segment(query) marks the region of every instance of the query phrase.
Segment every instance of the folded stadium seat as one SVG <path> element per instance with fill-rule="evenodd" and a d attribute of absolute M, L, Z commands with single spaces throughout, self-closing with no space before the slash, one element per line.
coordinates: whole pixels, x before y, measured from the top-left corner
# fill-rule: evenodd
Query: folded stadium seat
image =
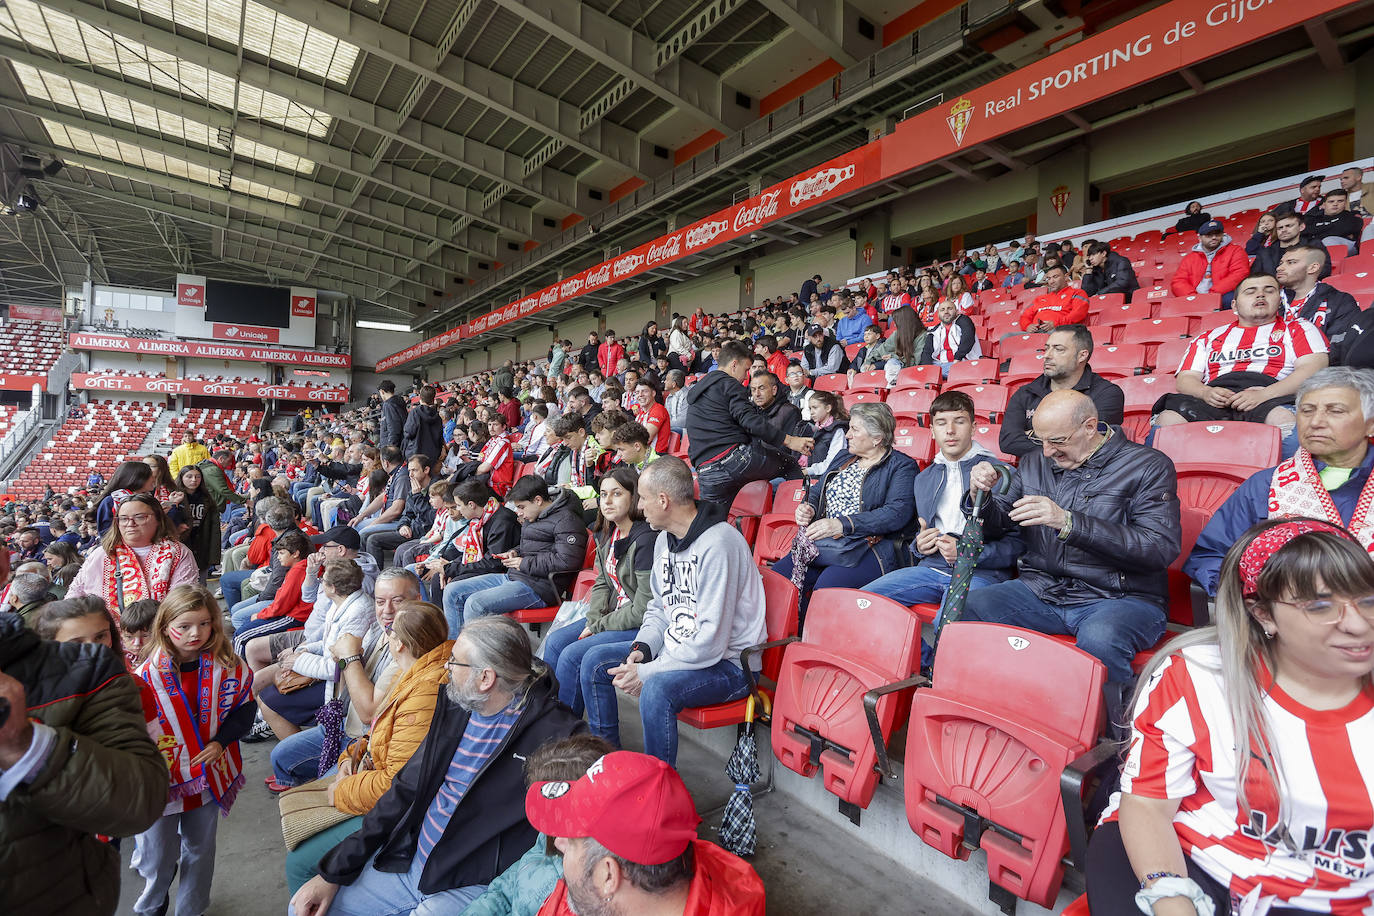
<path fill-rule="evenodd" d="M 765 566 L 770 566 L 779 559 L 791 552 L 794 540 L 799 527 L 795 520 L 794 512 L 777 512 L 768 514 L 760 518 L 758 532 L 753 544 L 753 555 L 755 563 Z"/>
<path fill-rule="evenodd" d="M 1095 347 L 1090 360 L 1090 365 L 1094 372 L 1108 379 L 1122 379 L 1144 371 L 1146 364 L 1146 346 L 1139 344 L 1127 344 L 1123 343 Z"/>
<path fill-rule="evenodd" d="M 1176 392 L 1176 381 L 1174 375 L 1166 373 L 1126 377 L 1116 380 L 1116 384 L 1121 387 L 1125 396 L 1123 430 L 1135 442 L 1142 443 L 1149 431 L 1153 405 L 1161 395 Z"/>
<path fill-rule="evenodd" d="M 921 387 L 938 389 L 942 384 L 943 378 L 939 367 L 932 365 L 920 365 L 902 369 L 898 373 L 892 393 L 899 389 L 914 387 Z"/>
<path fill-rule="evenodd" d="M 669 453 L 685 461 L 688 460 L 689 446 L 688 435 L 684 432 L 680 434 L 678 439 Z"/>
<path fill-rule="evenodd" d="M 844 347 L 845 357 L 852 361 L 862 347 L 862 343 L 848 344 Z"/>
<path fill-rule="evenodd" d="M 842 393 L 841 399 L 847 411 L 858 403 L 880 403 L 884 401 L 886 390 L 875 391 L 869 390 L 860 390 L 856 391 L 851 389 Z"/>
<path fill-rule="evenodd" d="M 949 368 L 949 373 L 943 386 L 944 390 L 972 386 L 985 385 L 997 381 L 999 373 L 999 365 L 997 360 L 992 358 L 980 358 L 955 362 Z"/>
<path fill-rule="evenodd" d="M 783 658 L 783 647 L 796 640 L 798 631 L 799 592 L 790 580 L 766 568 L 761 568 L 765 601 L 766 643 L 744 649 L 741 655 L 741 664 L 748 672 L 753 656 L 762 650 L 761 677 L 776 685 Z M 736 726 L 745 722 L 749 697 L 737 700 L 685 709 L 678 714 L 679 721 L 699 729 L 708 729 L 726 726 Z M 755 707 L 759 718 L 766 718 L 773 691 L 767 684 L 757 684 L 757 692 L 765 702 Z"/>
<path fill-rule="evenodd" d="M 566 592 L 562 597 L 569 597 L 573 600 L 582 600 L 595 583 L 597 573 L 595 567 L 595 551 L 596 547 L 594 538 L 589 537 L 583 567 L 575 579 L 570 596 Z M 553 622 L 561 605 L 554 605 L 549 607 L 514 610 L 507 615 L 519 623 L 531 626 L 537 634 L 542 626 Z"/>
<path fill-rule="evenodd" d="M 899 418 L 894 434 L 893 448 L 917 461 L 921 469 L 932 463 L 936 450 L 931 430 L 915 425 L 908 425 Z"/>
<path fill-rule="evenodd" d="M 990 451 L 1001 460 L 1014 465 L 1018 459 L 1001 451 L 1000 446 L 1000 424 L 978 424 L 973 427 L 973 439 L 978 443 Z"/>
<path fill-rule="evenodd" d="M 905 765 L 907 821 L 925 843 L 953 858 L 967 859 L 973 849 L 982 848 L 987 856 L 990 898 L 1011 913 L 1018 897 L 1051 908 L 1062 884 L 1068 835 L 1060 793 L 1060 775 L 1066 766 L 1094 745 L 1104 726 L 1103 693 L 1106 671 L 1101 662 L 1073 646 L 1028 629 L 978 622 L 955 622 L 943 630 L 930 687 L 917 691 L 912 703 Z"/>
<path fill-rule="evenodd" d="M 1010 336 L 1002 337 L 997 342 L 996 357 L 1000 360 L 1004 360 L 1028 353 L 1043 353 L 1048 333 L 1023 333 Z"/>
<path fill-rule="evenodd" d="M 753 543 L 758 530 L 759 520 L 771 510 L 773 499 L 773 491 L 768 481 L 758 480 L 746 484 L 738 493 L 731 504 L 727 518 L 744 536 L 747 542 Z"/>
<path fill-rule="evenodd" d="M 898 388 L 890 392 L 886 403 L 895 415 L 908 418 L 914 423 L 923 426 L 927 424 L 930 406 L 940 392 L 931 388 Z"/>
<path fill-rule="evenodd" d="M 779 674 L 771 728 L 771 744 L 778 763 L 808 778 L 821 770 L 826 789 L 839 798 L 839 810 L 858 825 L 861 810 L 870 804 L 878 780 L 879 742 L 884 765 L 887 758 L 885 746 L 907 707 L 899 692 L 914 688 L 921 679 L 910 677 L 919 665 L 921 621 L 909 609 L 886 598 L 853 589 L 817 589 L 810 598 L 803 637 L 786 648 Z"/>
<path fill-rule="evenodd" d="M 887 390 L 886 371 L 882 369 L 857 372 L 848 388 L 848 392 L 865 391 L 879 392 Z"/>
<path fill-rule="evenodd" d="M 1084 894 L 1065 907 L 1059 916 L 1091 916 L 1086 895 Z"/>
<path fill-rule="evenodd" d="M 1281 444 L 1278 428 L 1264 424 L 1230 421 L 1202 421 L 1159 427 L 1153 445 L 1173 459 L 1178 475 L 1178 492 L 1181 505 L 1212 512 L 1242 483 L 1255 472 L 1274 466 L 1279 461 Z"/>
<path fill-rule="evenodd" d="M 1328 251 L 1332 267 L 1332 274 L 1340 274 L 1342 271 L 1343 262 L 1350 257 L 1348 247 L 1344 245 L 1327 245 L 1326 250 Z"/>
<path fill-rule="evenodd" d="M 961 390 L 972 398 L 975 409 L 975 419 L 1000 424 L 1002 416 L 1006 411 L 1011 391 L 1007 386 L 990 384 L 965 387 L 961 386 Z"/>
<path fill-rule="evenodd" d="M 814 378 L 813 389 L 820 391 L 829 391 L 842 394 L 848 387 L 848 376 L 843 373 L 834 373 Z"/>

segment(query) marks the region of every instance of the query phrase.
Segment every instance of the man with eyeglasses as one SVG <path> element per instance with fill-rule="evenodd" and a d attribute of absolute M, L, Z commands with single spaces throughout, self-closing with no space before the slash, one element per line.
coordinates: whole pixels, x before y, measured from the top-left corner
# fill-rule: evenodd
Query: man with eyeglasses
<path fill-rule="evenodd" d="M 1180 553 L 1180 511 L 1173 463 L 1164 453 L 1132 442 L 1118 430 L 1102 425 L 1093 401 L 1080 391 L 1062 390 L 1049 393 L 1035 411 L 1029 436 L 1041 451 L 1022 456 L 1007 494 L 997 494 L 983 506 L 987 535 L 993 539 L 1020 528 L 1027 548 L 1020 562 L 1021 578 L 972 590 L 962 619 L 1008 624 L 1051 634 L 1074 635 L 1078 647 L 1104 662 L 1110 681 L 1125 685 L 1132 679 L 1131 658 L 1154 643 L 1164 634 L 1168 596 L 1167 569 Z M 982 462 L 970 471 L 970 489 L 992 491 L 999 478 L 993 464 Z"/>
<path fill-rule="evenodd" d="M 557 700 L 557 685 L 545 665 L 533 657 L 527 632 L 511 619 L 498 615 L 472 620 L 455 640 L 447 664 L 448 684 L 440 696 L 427 737 L 357 830 L 322 858 L 318 876 L 305 884 L 290 901 L 295 916 L 364 916 L 384 912 L 460 912 L 534 844 L 537 834 L 525 817 L 525 761 L 539 746 L 583 731 L 586 725 Z"/>
<path fill-rule="evenodd" d="M 1210 596 L 1215 594 L 1224 555 L 1250 526 L 1268 517 L 1303 516 L 1318 518 L 1346 527 L 1366 549 L 1374 548 L 1374 485 L 1371 481 L 1374 453 L 1368 442 L 1374 434 L 1374 370 L 1334 367 L 1320 370 L 1304 383 L 1297 394 L 1297 432 L 1300 446 L 1294 455 L 1277 466 L 1255 473 L 1222 504 L 1203 529 L 1183 568 Z"/>

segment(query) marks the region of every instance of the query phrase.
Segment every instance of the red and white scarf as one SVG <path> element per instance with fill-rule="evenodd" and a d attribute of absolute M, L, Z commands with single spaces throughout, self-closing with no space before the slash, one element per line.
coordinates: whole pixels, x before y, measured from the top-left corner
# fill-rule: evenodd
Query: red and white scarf
<path fill-rule="evenodd" d="M 1299 448 L 1293 457 L 1279 464 L 1273 472 L 1269 494 L 1269 517 L 1303 516 L 1321 519 L 1346 527 L 1367 550 L 1374 551 L 1374 520 L 1371 516 L 1371 508 L 1374 504 L 1374 475 L 1370 476 L 1360 493 L 1349 524 L 1345 524 L 1320 476 L 1310 453 L 1304 448 Z"/>
<path fill-rule="evenodd" d="M 605 562 L 605 568 L 607 576 L 615 592 L 614 609 L 620 609 L 628 600 L 623 583 L 618 573 L 615 552 L 616 545 L 621 536 L 619 528 L 613 527 L 607 544 Z"/>
<path fill-rule="evenodd" d="M 179 543 L 169 538 L 155 543 L 142 563 L 134 550 L 124 545 L 116 546 L 114 556 L 107 554 L 104 559 L 102 581 L 106 605 L 118 623 L 123 607 L 137 600 L 150 599 L 160 602 L 168 593 L 175 564 L 180 554 Z M 121 577 L 123 602 L 120 601 Z"/>
<path fill-rule="evenodd" d="M 483 528 L 501 504 L 497 498 L 492 497 L 485 504 L 482 515 L 470 521 L 466 529 L 455 538 L 455 545 L 461 552 L 462 562 L 466 564 L 476 562 L 482 559 L 484 552 L 484 539 Z"/>
<path fill-rule="evenodd" d="M 197 796 L 208 788 L 216 804 L 227 814 L 243 782 L 241 754 L 237 742 L 230 744 L 216 761 L 208 765 L 189 763 L 219 731 L 229 713 L 251 699 L 253 676 L 247 664 L 241 661 L 231 669 L 216 662 L 208 652 L 200 656 L 196 675 L 197 697 L 192 701 L 183 691 L 180 669 L 174 659 L 163 650 L 157 648 L 138 670 L 138 676 L 151 687 L 157 710 L 156 718 L 148 723 L 148 730 L 168 765 L 170 782 L 169 799 L 174 800 Z"/>

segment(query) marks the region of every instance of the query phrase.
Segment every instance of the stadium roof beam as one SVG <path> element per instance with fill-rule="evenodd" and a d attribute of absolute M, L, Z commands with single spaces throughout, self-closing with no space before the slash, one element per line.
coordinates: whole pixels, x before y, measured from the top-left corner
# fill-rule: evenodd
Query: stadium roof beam
<path fill-rule="evenodd" d="M 1328 22 L 1324 18 L 1306 21 L 1303 26 L 1324 67 L 1330 72 L 1338 72 L 1345 67 L 1345 60 L 1340 45 L 1332 33 Z"/>
<path fill-rule="evenodd" d="M 85 23 L 128 38 L 203 67 L 220 76 L 237 72 L 240 83 L 280 96 L 393 141 L 399 141 L 437 159 L 472 171 L 492 181 L 507 183 L 540 200 L 559 207 L 573 208 L 577 202 L 574 176 L 548 172 L 527 178 L 522 175 L 523 161 L 515 155 L 433 125 L 413 121 L 395 129 L 398 114 L 336 89 L 300 78 L 245 58 L 240 66 L 237 54 L 210 47 L 203 42 L 146 24 L 137 19 L 78 0 L 43 0 L 43 6 L 68 14 Z"/>
<path fill-rule="evenodd" d="M 170 254 L 179 272 L 196 274 L 191 248 L 176 223 L 169 215 L 157 211 L 147 210 L 148 216 L 155 230 Z"/>
<path fill-rule="evenodd" d="M 49 192 L 38 212 L 57 232 L 87 266 L 90 276 L 80 278 L 79 282 L 88 279 L 106 284 L 110 283 L 110 277 L 102 256 L 97 236 L 83 218 L 58 194 Z"/>
<path fill-rule="evenodd" d="M 722 119 L 722 86 L 720 80 L 708 70 L 680 57 L 672 58 L 661 70 L 658 66 L 658 45 L 653 39 L 626 26 L 586 4 L 554 0 L 492 0 L 497 4 L 659 97 L 713 129 L 732 134 L 739 125 L 732 126 Z"/>
<path fill-rule="evenodd" d="M 845 34 L 844 26 L 847 4 L 842 0 L 759 0 L 762 4 L 814 47 L 846 68 L 854 66 L 863 57 L 877 48 L 846 47 L 842 40 L 834 37 Z"/>

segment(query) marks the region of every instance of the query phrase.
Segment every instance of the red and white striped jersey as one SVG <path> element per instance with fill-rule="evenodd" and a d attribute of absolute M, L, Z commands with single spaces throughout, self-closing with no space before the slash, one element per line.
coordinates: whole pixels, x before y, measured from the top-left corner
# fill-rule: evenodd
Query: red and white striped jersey
<path fill-rule="evenodd" d="M 1245 371 L 1262 373 L 1280 381 L 1295 370 L 1297 359 L 1310 354 L 1328 352 L 1329 347 L 1323 333 L 1308 321 L 1281 319 L 1263 326 L 1243 329 L 1236 321 L 1200 335 L 1192 341 L 1177 370 L 1202 373 L 1204 383 L 1209 384 L 1227 373 Z"/>
<path fill-rule="evenodd" d="M 888 313 L 892 312 L 903 306 L 913 306 L 913 301 L 911 296 L 904 292 L 888 294 L 881 299 L 881 308 L 883 312 Z"/>
<path fill-rule="evenodd" d="M 1239 898 L 1251 893 L 1304 911 L 1366 916 L 1374 914 L 1374 691 L 1369 687 L 1344 708 L 1318 712 L 1300 705 L 1274 684 L 1264 700 L 1264 710 L 1292 806 L 1285 841 L 1273 788 L 1256 758 L 1249 768 L 1247 787 L 1250 817 L 1240 816 L 1236 795 L 1237 765 L 1218 648 L 1214 645 L 1187 648 L 1154 673 L 1135 706 L 1131 744 L 1122 776 L 1121 790 L 1142 797 L 1181 800 L 1173 823 L 1185 855 Z M 1103 819 L 1115 819 L 1120 793 L 1113 798 Z"/>

